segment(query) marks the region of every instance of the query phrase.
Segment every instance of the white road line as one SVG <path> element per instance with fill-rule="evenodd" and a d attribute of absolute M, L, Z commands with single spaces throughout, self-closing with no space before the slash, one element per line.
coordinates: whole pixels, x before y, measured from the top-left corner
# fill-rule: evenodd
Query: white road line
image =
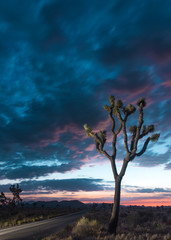
<path fill-rule="evenodd" d="M 28 228 L 35 227 L 48 223 L 54 221 L 58 218 L 59 220 L 59 217 L 54 217 L 56 218 L 48 219 L 44 220 L 30 223 L 27 223 L 20 226 L 16 226 L 0 230 L 0 235 L 2 235 L 6 233 L 9 233 L 14 232 L 19 230 L 23 230 Z"/>
<path fill-rule="evenodd" d="M 32 227 L 36 227 L 44 224 L 48 224 L 47 223 L 55 221 L 56 219 L 60 220 L 60 222 L 66 221 L 64 220 L 66 219 L 62 219 L 63 217 L 67 217 L 78 214 L 79 213 L 71 213 L 73 214 L 64 215 L 53 218 L 40 221 L 29 223 L 24 224 L 20 226 L 8 227 L 10 228 L 2 229 L 0 231 L 0 235 L 3 235 L 9 233 L 15 232 L 21 230 L 27 229 Z M 61 217 L 61 220 L 60 219 Z"/>

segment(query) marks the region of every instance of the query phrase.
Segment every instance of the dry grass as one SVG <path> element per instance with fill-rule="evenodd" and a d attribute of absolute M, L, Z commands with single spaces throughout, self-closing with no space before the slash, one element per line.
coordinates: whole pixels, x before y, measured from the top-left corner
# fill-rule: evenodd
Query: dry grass
<path fill-rule="evenodd" d="M 28 208 L 19 208 L 14 211 L 16 212 L 10 212 L 8 208 L 0 208 L 0 228 L 10 227 L 23 224 L 24 223 L 34 222 L 37 221 L 54 217 L 67 214 L 68 213 L 74 212 L 74 211 L 66 209 L 67 210 L 62 209 L 46 208 L 35 208 L 37 207 L 31 208 L 32 207 Z"/>
<path fill-rule="evenodd" d="M 171 218 L 170 216 L 171 210 L 159 208 L 160 209 L 152 208 L 128 208 L 122 208 L 120 212 L 120 217 L 117 234 L 115 237 L 107 234 L 107 224 L 109 220 L 110 214 L 110 210 L 106 209 L 92 209 L 74 225 L 72 226 L 68 226 L 62 231 L 56 234 L 43 239 L 44 240 L 171 240 Z"/>
<path fill-rule="evenodd" d="M 99 224 L 98 224 L 97 220 L 89 220 L 88 218 L 82 217 L 76 224 L 73 228 L 72 231 L 72 235 L 73 237 L 82 239 L 86 237 L 94 236 L 98 235 L 99 228 Z"/>

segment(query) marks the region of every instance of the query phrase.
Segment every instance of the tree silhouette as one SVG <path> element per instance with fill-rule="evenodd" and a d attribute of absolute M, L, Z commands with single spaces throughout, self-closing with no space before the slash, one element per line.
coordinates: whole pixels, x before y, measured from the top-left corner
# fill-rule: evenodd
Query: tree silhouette
<path fill-rule="evenodd" d="M 94 132 L 86 123 L 84 126 L 87 136 L 91 137 L 95 140 L 96 149 L 99 153 L 104 155 L 110 160 L 115 182 L 114 204 L 113 205 L 111 216 L 108 227 L 108 232 L 111 234 L 116 234 L 116 231 L 118 222 L 120 206 L 121 181 L 125 173 L 128 163 L 134 159 L 135 157 L 139 157 L 145 152 L 150 141 L 156 142 L 161 134 L 153 134 L 145 140 L 141 149 L 138 153 L 137 148 L 139 140 L 146 136 L 149 132 L 150 133 L 154 131 L 154 125 L 147 126 L 143 125 L 144 121 L 143 119 L 144 111 L 144 107 L 146 106 L 146 102 L 144 98 L 141 98 L 137 103 L 139 114 L 139 118 L 137 126 L 130 126 L 129 130 L 131 134 L 130 146 L 129 146 L 127 129 L 126 124 L 129 116 L 135 112 L 136 108 L 131 104 L 125 107 L 121 100 L 115 100 L 114 96 L 110 96 L 109 99 L 110 105 L 103 106 L 108 113 L 112 124 L 111 131 L 113 137 L 112 142 L 112 154 L 109 154 L 105 149 L 104 151 L 104 147 L 106 140 L 106 131 Z M 118 135 L 122 132 L 123 133 L 125 150 L 126 152 L 120 172 L 118 173 L 116 165 L 116 159 L 117 149 L 116 144 Z M 116 120 L 118 121 L 119 125 L 116 130 Z"/>
<path fill-rule="evenodd" d="M 0 206 L 4 206 L 8 205 L 9 201 L 9 200 L 5 195 L 3 192 L 1 192 L 0 197 Z"/>
<path fill-rule="evenodd" d="M 16 188 L 15 185 L 11 185 L 9 189 L 12 193 L 13 194 L 13 198 L 10 202 L 11 207 L 14 208 L 17 206 L 18 206 L 22 203 L 22 199 L 20 197 L 20 193 L 23 191 L 21 190 L 23 189 L 19 188 L 19 184 L 17 184 Z"/>

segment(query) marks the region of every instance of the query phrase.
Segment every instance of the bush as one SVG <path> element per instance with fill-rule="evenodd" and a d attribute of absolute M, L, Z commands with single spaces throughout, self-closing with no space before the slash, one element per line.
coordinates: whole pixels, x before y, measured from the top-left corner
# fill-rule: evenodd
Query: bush
<path fill-rule="evenodd" d="M 22 221 L 21 220 L 17 220 L 17 225 L 21 225 L 22 223 Z"/>
<path fill-rule="evenodd" d="M 3 223 L 3 226 L 6 227 L 10 224 L 8 223 L 7 221 Z"/>
<path fill-rule="evenodd" d="M 121 208 L 120 216 L 117 233 L 115 237 L 112 235 L 108 235 L 107 230 L 108 223 L 110 216 L 110 209 L 96 209 L 96 211 L 93 209 L 86 213 L 86 215 L 79 220 L 75 225 L 67 227 L 63 230 L 55 235 L 43 240 L 115 240 L 171 240 L 171 218 L 167 213 L 168 209 L 163 209 L 161 213 L 158 218 L 159 211 L 158 209 L 152 208 L 130 207 L 132 208 L 126 207 L 128 208 Z M 163 216 L 167 216 L 163 220 Z"/>
<path fill-rule="evenodd" d="M 77 223 L 75 227 L 73 228 L 72 233 L 75 239 L 82 239 L 88 236 L 96 236 L 98 232 L 99 228 L 99 225 L 96 220 L 91 220 L 91 222 L 88 218 L 82 217 Z"/>

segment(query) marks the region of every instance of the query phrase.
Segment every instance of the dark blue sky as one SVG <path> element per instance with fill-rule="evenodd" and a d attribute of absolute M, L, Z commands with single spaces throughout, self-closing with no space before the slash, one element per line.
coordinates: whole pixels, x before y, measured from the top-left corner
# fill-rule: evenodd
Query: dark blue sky
<path fill-rule="evenodd" d="M 70 191 L 100 190 L 110 188 L 105 182 L 105 177 L 96 174 L 87 176 L 84 167 L 93 167 L 95 172 L 99 161 L 108 161 L 97 155 L 91 139 L 86 138 L 83 127 L 84 122 L 97 129 L 101 121 L 103 126 L 109 127 L 106 113 L 103 108 L 111 94 L 127 103 L 135 103 L 140 97 L 144 97 L 148 100 L 145 112 L 146 125 L 155 123 L 156 131 L 162 133 L 158 143 L 150 145 L 148 151 L 141 158 L 135 160 L 136 166 L 148 167 L 160 167 L 164 173 L 171 169 L 170 151 L 169 147 L 171 139 L 170 132 L 170 118 L 171 56 L 171 2 L 167 0 L 122 0 L 107 1 L 101 0 L 55 0 L 27 0 L 23 1 L 15 0 L 0 1 L 0 130 L 0 169 L 1 189 L 7 190 L 10 183 L 22 183 L 26 190 L 31 191 L 33 184 L 36 180 L 35 189 L 66 190 L 66 178 L 73 182 L 75 188 Z M 119 153 L 124 149 L 121 143 Z M 75 172 L 74 178 L 69 174 Z"/>

